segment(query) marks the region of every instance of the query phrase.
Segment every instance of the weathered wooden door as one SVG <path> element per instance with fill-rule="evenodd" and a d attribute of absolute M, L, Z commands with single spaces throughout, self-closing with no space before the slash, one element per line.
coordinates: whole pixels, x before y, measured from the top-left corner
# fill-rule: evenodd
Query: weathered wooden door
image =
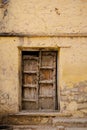
<path fill-rule="evenodd" d="M 56 73 L 57 69 L 57 52 L 55 51 L 24 51 L 23 54 L 22 63 L 23 63 L 22 67 L 23 73 L 22 90 L 22 109 L 25 110 L 54 110 L 56 109 L 57 99 L 56 100 L 57 96 L 56 97 L 57 93 L 57 77 Z"/>

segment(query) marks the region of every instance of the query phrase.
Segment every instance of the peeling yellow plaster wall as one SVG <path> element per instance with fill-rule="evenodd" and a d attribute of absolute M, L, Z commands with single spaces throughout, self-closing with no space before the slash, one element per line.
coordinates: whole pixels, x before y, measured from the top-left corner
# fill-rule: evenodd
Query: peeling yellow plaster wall
<path fill-rule="evenodd" d="M 28 49 L 32 47 L 52 47 L 58 49 L 58 51 L 60 47 L 59 56 L 59 71 L 58 69 L 59 77 L 59 85 L 60 89 L 63 89 L 65 87 L 70 88 L 68 87 L 73 87 L 74 84 L 87 80 L 87 38 L 79 38 L 81 37 L 75 38 L 58 38 L 52 37 L 54 38 L 48 37 L 50 38 L 44 37 L 32 38 L 28 38 L 8 37 L 1 37 L 0 40 L 0 60 L 1 58 L 0 65 L 0 113 L 4 112 L 11 113 L 15 113 L 19 111 L 19 107 L 20 103 L 19 99 L 20 95 L 19 74 L 19 51 L 18 47 L 19 47 L 23 48 L 28 47 Z"/>
<path fill-rule="evenodd" d="M 14 39 L 6 38 L 0 38 L 0 113 L 9 112 L 17 112 L 18 110 L 18 97 L 19 85 L 18 81 L 19 83 L 18 74 L 18 51 L 16 45 L 14 41 L 16 39 L 12 38 Z"/>
<path fill-rule="evenodd" d="M 4 33 L 2 32 L 9 33 L 17 33 L 31 35 L 60 35 L 66 34 L 64 33 L 71 35 L 69 34 L 77 33 L 77 34 L 81 33 L 84 35 L 86 35 L 87 31 L 87 0 L 43 0 L 45 1 L 39 0 L 10 0 L 9 3 L 2 8 L 0 8 L 0 17 L 1 15 L 0 22 L 0 33 Z"/>
<path fill-rule="evenodd" d="M 71 42 L 73 42 L 71 48 L 63 49 L 62 52 L 62 60 L 63 72 L 62 76 L 63 75 L 64 82 L 69 86 L 71 87 L 75 84 L 84 81 L 82 82 L 87 81 L 87 39 L 85 38 L 79 39 L 81 38 L 77 38 L 77 41 L 76 39 L 72 39 Z"/>

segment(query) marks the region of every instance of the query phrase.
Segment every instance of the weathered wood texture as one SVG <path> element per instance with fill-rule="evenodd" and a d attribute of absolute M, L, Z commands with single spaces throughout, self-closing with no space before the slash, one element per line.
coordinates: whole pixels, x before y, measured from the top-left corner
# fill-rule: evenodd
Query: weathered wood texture
<path fill-rule="evenodd" d="M 22 93 L 22 109 L 27 110 L 44 110 L 48 109 L 55 110 L 56 98 L 56 56 L 57 52 L 43 51 L 39 52 L 41 51 L 34 52 L 36 51 L 31 51 L 33 52 L 23 52 L 23 68 L 22 66 L 23 72 L 23 76 Z"/>

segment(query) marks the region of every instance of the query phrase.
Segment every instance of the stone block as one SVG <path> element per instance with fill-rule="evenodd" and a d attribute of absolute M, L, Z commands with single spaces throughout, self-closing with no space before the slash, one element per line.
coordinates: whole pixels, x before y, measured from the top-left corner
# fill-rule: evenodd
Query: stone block
<path fill-rule="evenodd" d="M 84 117 L 84 113 L 81 111 L 74 111 L 72 115 L 74 115 L 72 116 L 76 118 L 77 117 Z"/>
<path fill-rule="evenodd" d="M 64 130 L 87 130 L 87 126 L 86 128 L 81 127 L 83 128 L 74 127 L 76 128 L 71 127 L 73 128 L 67 128 Z"/>
<path fill-rule="evenodd" d="M 57 130 L 65 130 L 64 126 L 57 126 Z"/>
<path fill-rule="evenodd" d="M 78 106 L 76 102 L 74 101 L 73 101 L 68 104 L 66 109 L 69 111 L 73 111 L 77 110 Z"/>
<path fill-rule="evenodd" d="M 78 105 L 78 109 L 86 109 L 87 107 L 87 102 L 85 103 L 79 103 Z"/>

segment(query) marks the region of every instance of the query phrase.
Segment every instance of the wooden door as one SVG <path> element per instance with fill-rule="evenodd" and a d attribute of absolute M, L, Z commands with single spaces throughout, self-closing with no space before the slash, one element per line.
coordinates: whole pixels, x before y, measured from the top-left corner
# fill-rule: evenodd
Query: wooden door
<path fill-rule="evenodd" d="M 57 67 L 56 69 L 57 60 L 56 62 L 57 56 L 57 52 L 55 51 L 33 51 L 31 52 L 24 52 L 23 55 L 23 67 L 22 65 L 23 70 L 23 74 L 22 89 L 22 109 L 27 110 L 55 110 L 56 102 L 56 93 L 57 95 L 56 86 L 57 86 L 56 81 L 56 73 Z"/>

